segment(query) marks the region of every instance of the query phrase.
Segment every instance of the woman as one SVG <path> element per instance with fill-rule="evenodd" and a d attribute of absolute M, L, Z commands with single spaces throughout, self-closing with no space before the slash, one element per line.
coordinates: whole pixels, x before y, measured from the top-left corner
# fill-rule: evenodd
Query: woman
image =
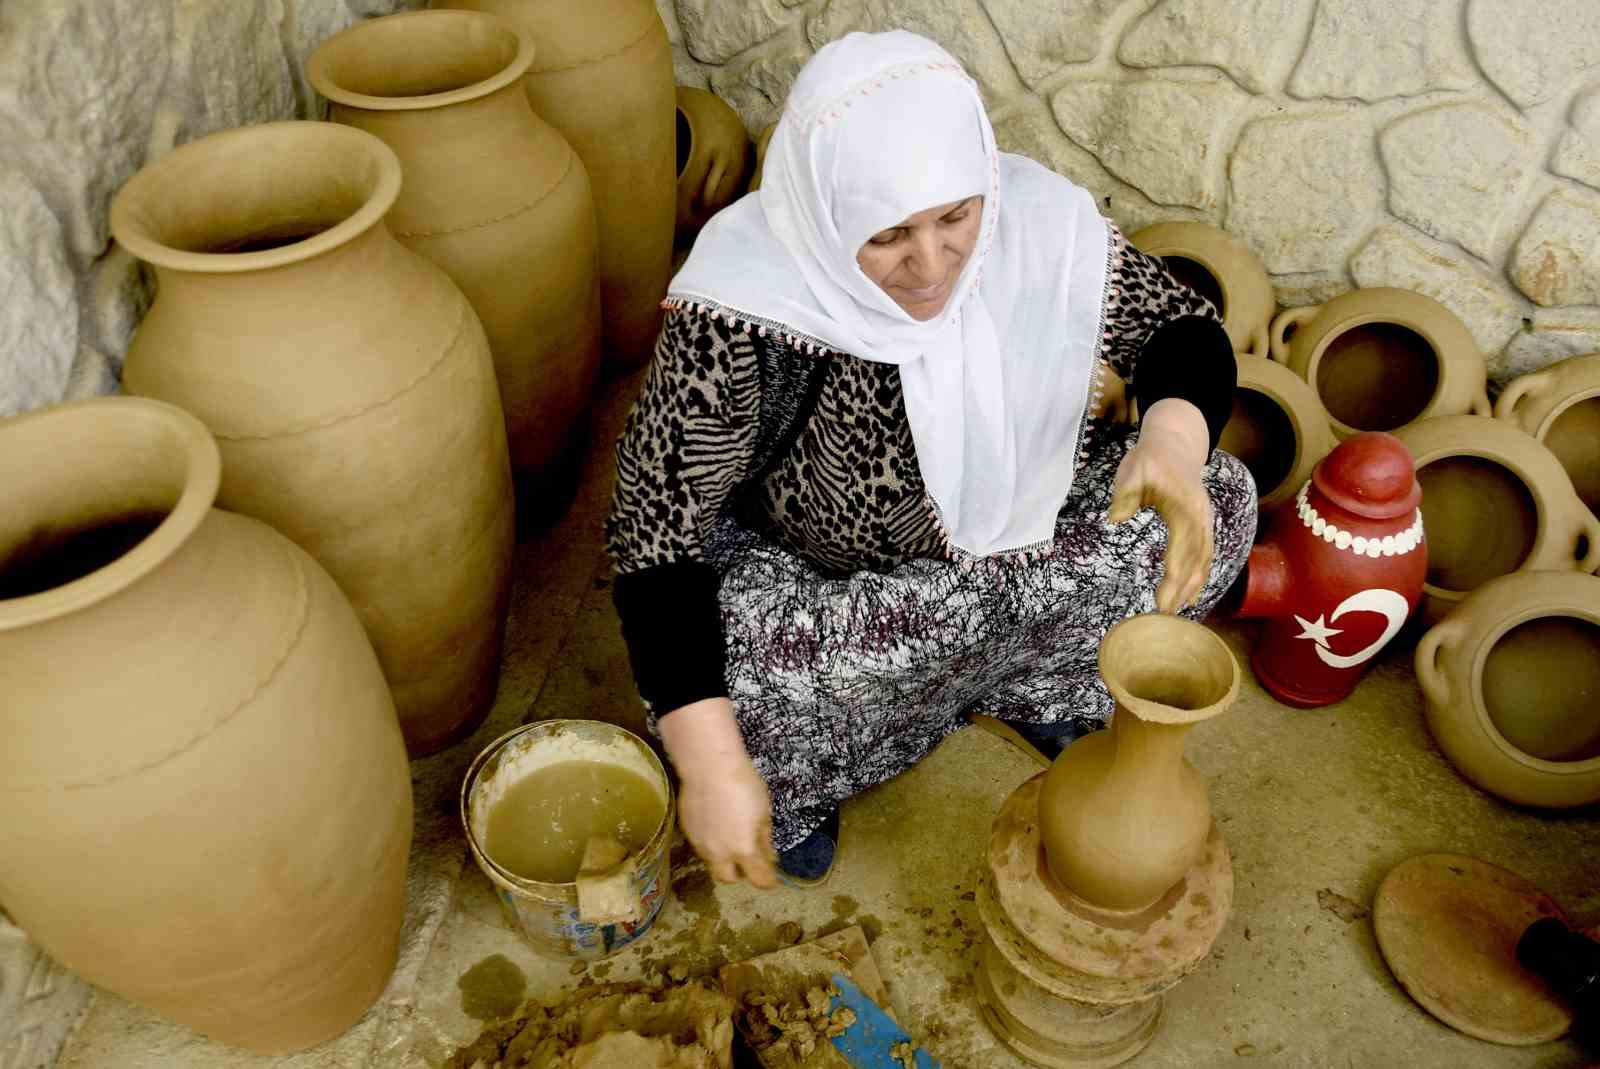
<path fill-rule="evenodd" d="M 618 483 L 608 536 L 618 573 L 614 594 L 639 688 L 680 779 L 681 826 L 716 878 L 772 887 L 779 869 L 794 884 L 820 881 L 833 863 L 839 801 L 910 767 L 974 711 L 998 715 L 1038 737 L 1069 738 L 1103 724 L 1112 706 L 1095 668 L 1099 641 L 1114 622 L 1140 611 L 1207 612 L 1239 573 L 1255 527 L 1255 488 L 1242 464 L 1212 449 L 1233 401 L 1234 357 L 1215 310 L 1122 240 L 1084 191 L 1027 159 L 998 153 L 976 87 L 947 53 L 922 37 L 855 33 L 820 50 L 798 77 L 767 152 L 762 187 L 711 221 L 673 285 L 654 363 L 617 449 Z M 1102 417 L 1105 362 L 1132 385 L 1143 416 L 1137 434 Z"/>

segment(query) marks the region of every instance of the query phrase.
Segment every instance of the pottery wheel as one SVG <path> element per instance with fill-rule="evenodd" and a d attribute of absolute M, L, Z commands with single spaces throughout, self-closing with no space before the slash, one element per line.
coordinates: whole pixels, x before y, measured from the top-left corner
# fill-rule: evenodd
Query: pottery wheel
<path fill-rule="evenodd" d="M 1430 1013 L 1454 1029 L 1483 1040 L 1510 1045 L 1530 1045 L 1553 1041 L 1568 1032 L 1572 1015 L 1539 978 L 1522 967 L 1515 957 L 1518 939 L 1529 924 L 1543 917 L 1563 917 L 1556 903 L 1523 878 L 1500 867 L 1457 854 L 1430 854 L 1411 858 L 1392 869 L 1379 888 L 1374 907 L 1375 935 L 1385 960 L 1404 990 Z"/>

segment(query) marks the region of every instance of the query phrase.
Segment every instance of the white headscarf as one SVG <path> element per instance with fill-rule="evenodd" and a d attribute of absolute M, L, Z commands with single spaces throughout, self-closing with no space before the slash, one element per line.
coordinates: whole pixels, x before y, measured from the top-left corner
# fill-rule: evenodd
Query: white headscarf
<path fill-rule="evenodd" d="M 853 33 L 822 48 L 800 73 L 769 145 L 760 189 L 719 214 L 707 225 L 668 293 L 673 300 L 702 304 L 812 345 L 898 366 L 918 461 L 931 498 L 954 548 L 973 557 L 1042 547 L 1052 541 L 1055 518 L 1070 488 L 1081 426 L 1095 379 L 1107 266 L 1107 229 L 1089 194 L 1026 158 L 999 154 L 977 88 L 952 57 L 931 41 L 906 31 Z M 923 323 L 912 318 L 860 269 L 855 255 L 868 238 L 920 211 L 980 194 L 984 199 L 977 243 L 941 314 Z"/>

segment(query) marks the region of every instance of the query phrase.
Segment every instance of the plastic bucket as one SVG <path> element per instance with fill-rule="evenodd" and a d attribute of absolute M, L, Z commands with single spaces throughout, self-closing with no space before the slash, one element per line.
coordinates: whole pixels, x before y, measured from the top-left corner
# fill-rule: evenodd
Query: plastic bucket
<path fill-rule="evenodd" d="M 461 818 L 473 857 L 494 886 L 510 925 L 539 953 L 560 959 L 597 960 L 619 951 L 647 933 L 665 903 L 671 882 L 669 850 L 675 819 L 675 802 L 666 773 L 657 755 L 636 735 L 605 722 L 567 719 L 539 722 L 513 730 L 493 742 L 476 757 L 464 778 L 460 798 Z M 506 790 L 539 768 L 573 759 L 613 764 L 635 771 L 658 789 L 665 804 L 662 820 L 638 853 L 632 887 L 641 902 L 639 921 L 598 925 L 579 920 L 576 883 L 546 883 L 522 878 L 493 862 L 484 848 L 490 811 Z"/>

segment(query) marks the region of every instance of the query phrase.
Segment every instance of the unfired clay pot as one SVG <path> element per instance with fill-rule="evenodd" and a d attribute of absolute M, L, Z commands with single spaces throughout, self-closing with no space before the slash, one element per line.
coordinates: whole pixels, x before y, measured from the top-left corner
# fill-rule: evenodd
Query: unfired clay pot
<path fill-rule="evenodd" d="M 432 0 L 430 7 L 474 9 L 503 16 L 520 27 L 534 42 L 535 57 L 524 82 L 533 110 L 561 133 L 586 165 L 593 188 L 599 232 L 605 359 L 616 367 L 638 367 L 647 362 L 653 352 L 671 268 L 676 192 L 675 150 L 676 116 L 672 58 L 665 28 L 651 0 Z"/>
<path fill-rule="evenodd" d="M 429 753 L 470 732 L 492 704 L 497 682 L 514 525 L 504 426 L 490 353 L 478 319 L 461 292 L 440 269 L 396 242 L 382 222 L 400 187 L 400 163 L 372 134 L 329 123 L 289 122 L 235 129 L 180 147 L 131 179 L 112 204 L 111 229 L 124 248 L 155 265 L 160 292 L 134 338 L 124 369 L 125 391 L 175 402 L 200 417 L 219 441 L 225 466 L 218 504 L 269 522 L 312 554 L 339 582 L 365 623 L 394 694 L 411 753 Z"/>
<path fill-rule="evenodd" d="M 1423 620 L 1435 624 L 1471 591 L 1491 579 L 1519 570 L 1594 571 L 1600 566 L 1600 524 L 1579 499 L 1557 458 L 1534 438 L 1501 420 L 1465 415 L 1426 420 L 1394 432 L 1412 454 L 1423 493 L 1421 506 L 1430 556 L 1422 606 Z"/>
<path fill-rule="evenodd" d="M 585 167 L 552 126 L 532 113 L 520 81 L 534 58 L 533 42 L 512 24 L 479 12 L 421 11 L 368 20 L 330 38 L 308 59 L 306 76 L 332 103 L 331 118 L 377 135 L 399 155 L 404 175 L 401 192 L 385 223 L 402 243 L 441 266 L 460 287 L 478 313 L 493 352 L 513 468 L 523 498 L 550 494 L 556 477 L 569 469 L 574 433 L 585 421 L 600 357 L 600 310 L 593 200 Z"/>
<path fill-rule="evenodd" d="M 1600 801 L 1600 628 L 1600 577 L 1553 572 L 1520 572 L 1486 582 L 1421 639 L 1415 654 L 1415 670 L 1426 699 L 1427 720 L 1436 741 L 1464 776 L 1486 791 L 1518 804 L 1567 808 Z"/>
<path fill-rule="evenodd" d="M 1496 402 L 1495 415 L 1534 436 L 1555 454 L 1572 481 L 1578 494 L 1593 513 L 1600 516 L 1600 353 L 1567 359 L 1512 381 Z"/>
<path fill-rule="evenodd" d="M 260 521 L 212 507 L 220 481 L 219 450 L 199 420 L 167 404 L 136 398 L 98 398 L 0 420 L 0 689 L 0 774 L 6 815 L 0 821 L 0 899 L 14 919 L 55 958 L 88 980 L 223 1042 L 270 1054 L 306 1048 L 346 1031 L 381 993 L 396 961 L 412 816 L 409 769 L 391 698 L 369 641 L 343 593 L 308 555 Z"/>
<path fill-rule="evenodd" d="M 676 90 L 677 124 L 676 128 L 677 190 L 676 226 L 679 237 L 691 237 L 716 213 L 746 192 L 754 157 L 751 141 L 737 112 L 712 93 L 679 85 Z"/>
<path fill-rule="evenodd" d="M 1259 259 L 1239 241 L 1220 228 L 1202 222 L 1180 221 L 1159 223 L 1140 230 L 1129 237 L 1129 242 L 1141 251 L 1161 258 L 1176 278 L 1211 301 L 1224 318 L 1224 325 L 1236 352 L 1263 358 L 1269 357 L 1268 330 L 1277 306 L 1271 282 Z"/>
<path fill-rule="evenodd" d="M 765 127 L 759 134 L 755 141 L 755 164 L 748 187 L 751 192 L 756 191 L 760 187 L 765 155 L 777 125 L 775 122 Z"/>
<path fill-rule="evenodd" d="M 1366 430 L 1392 431 L 1421 419 L 1458 414 L 1490 415 L 1483 358 L 1469 332 L 1451 311 L 1423 294 L 1396 288 L 1352 290 L 1322 305 L 1288 309 L 1272 320 L 1271 355 L 1313 386 L 1328 412 L 1334 433 L 1341 439 Z"/>
<path fill-rule="evenodd" d="M 1324 407 L 1309 385 L 1281 365 L 1254 355 L 1237 356 L 1238 377 L 1232 416 L 1220 435 L 1219 447 L 1244 462 L 1255 480 L 1263 513 L 1289 501 L 1310 476 L 1312 469 L 1336 444 Z"/>
<path fill-rule="evenodd" d="M 1205 781 L 1184 756 L 1184 739 L 1194 724 L 1224 712 L 1237 698 L 1240 668 L 1224 642 L 1205 626 L 1178 616 L 1150 613 L 1128 618 L 1110 629 L 1099 649 L 1100 675 L 1117 703 L 1110 729 L 1083 737 L 1065 749 L 1047 773 L 1039 804 L 1040 829 L 1051 873 L 1061 884 L 1092 905 L 1108 910 L 1137 911 L 1153 905 L 1200 859 L 1212 822 Z"/>

